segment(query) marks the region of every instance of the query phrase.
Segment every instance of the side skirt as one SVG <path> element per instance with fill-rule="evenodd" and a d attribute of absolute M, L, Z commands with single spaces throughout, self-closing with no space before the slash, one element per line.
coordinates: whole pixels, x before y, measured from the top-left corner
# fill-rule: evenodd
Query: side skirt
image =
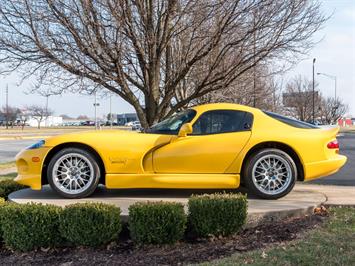
<path fill-rule="evenodd" d="M 106 174 L 106 187 L 109 188 L 207 188 L 205 189 L 212 188 L 227 188 L 229 189 L 238 188 L 240 184 L 240 174 Z"/>

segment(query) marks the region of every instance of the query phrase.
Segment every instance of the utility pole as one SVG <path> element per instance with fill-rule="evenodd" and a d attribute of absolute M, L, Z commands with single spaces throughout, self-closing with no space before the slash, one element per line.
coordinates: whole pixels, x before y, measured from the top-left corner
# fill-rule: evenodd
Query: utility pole
<path fill-rule="evenodd" d="M 46 97 L 46 107 L 45 112 L 46 110 L 46 115 L 48 115 L 48 103 L 50 94 L 49 96 L 48 94 L 44 97 Z"/>
<path fill-rule="evenodd" d="M 6 86 L 6 129 L 8 129 L 9 112 L 8 97 L 8 83 Z"/>
<path fill-rule="evenodd" d="M 49 123 L 48 122 L 49 118 L 47 117 L 49 117 L 48 112 L 48 103 L 50 94 L 46 94 L 45 97 L 46 97 L 46 101 L 45 114 L 45 126 L 48 126 Z"/>
<path fill-rule="evenodd" d="M 97 129 L 97 102 L 96 91 L 95 89 L 95 93 L 94 97 L 95 95 L 94 105 L 94 109 L 95 123 L 95 129 Z"/>
<path fill-rule="evenodd" d="M 256 107 L 256 58 L 255 60 L 256 52 L 256 47 L 255 24 L 255 17 L 256 15 L 254 10 L 253 17 L 254 32 L 253 35 L 253 58 L 254 56 L 253 63 L 254 64 L 253 71 L 253 107 Z"/>
<path fill-rule="evenodd" d="M 315 66 L 316 58 L 313 58 L 313 74 L 312 91 L 312 116 L 313 124 L 315 124 Z"/>
<path fill-rule="evenodd" d="M 112 130 L 112 93 L 110 93 L 110 127 Z"/>
<path fill-rule="evenodd" d="M 95 128 L 97 131 L 98 127 L 97 114 L 97 106 L 99 106 L 99 103 L 97 103 L 97 98 L 96 89 L 94 94 L 95 98 L 94 103 L 93 105 L 94 105 L 95 121 Z"/>

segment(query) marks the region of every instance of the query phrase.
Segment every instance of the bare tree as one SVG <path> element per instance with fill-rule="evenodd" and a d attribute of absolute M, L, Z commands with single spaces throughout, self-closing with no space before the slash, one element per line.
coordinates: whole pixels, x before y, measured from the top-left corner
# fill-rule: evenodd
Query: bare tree
<path fill-rule="evenodd" d="M 74 119 L 72 117 L 66 114 L 62 114 L 59 116 L 63 118 L 61 119 L 67 120 Z"/>
<path fill-rule="evenodd" d="M 134 107 L 143 127 L 147 127 L 186 106 L 192 101 L 208 93 L 229 87 L 237 78 L 258 64 L 275 59 L 292 60 L 309 49 L 314 44 L 311 37 L 322 25 L 326 19 L 320 12 L 320 5 L 317 1 L 305 0 L 251 0 L 245 1 L 227 0 L 223 1 L 201 0 L 104 0 L 100 1 L 68 0 L 0 0 L 0 62 L 7 67 L 3 72 L 10 72 L 16 69 L 25 70 L 25 78 L 36 74 L 39 85 L 57 84 L 58 90 L 85 91 L 92 92 L 97 89 L 105 89 L 117 94 Z"/>
<path fill-rule="evenodd" d="M 300 75 L 289 81 L 286 85 L 286 91 L 283 95 L 283 103 L 286 108 L 286 113 L 302 121 L 312 121 L 313 111 L 313 104 L 312 100 L 313 94 L 313 87 L 312 81 Z M 315 107 L 314 105 L 316 119 L 320 115 L 321 101 L 321 97 L 320 93 L 316 90 L 314 96 L 315 98 Z M 318 86 L 318 84 L 315 84 L 315 90 Z"/>
<path fill-rule="evenodd" d="M 80 120 L 89 120 L 90 118 L 86 115 L 80 115 L 75 119 Z"/>
<path fill-rule="evenodd" d="M 322 98 L 321 105 L 320 114 L 321 116 L 321 120 L 323 124 L 335 124 L 339 119 L 345 115 L 348 110 L 348 105 L 344 104 L 339 98 L 336 99 L 332 97 L 328 97 L 326 98 Z"/>
<path fill-rule="evenodd" d="M 52 111 L 46 107 L 44 107 L 37 105 L 32 105 L 27 107 L 26 106 L 26 110 L 29 115 L 31 115 L 31 117 L 37 121 L 38 125 L 38 129 L 40 129 L 41 123 L 43 121 L 49 117 L 53 112 L 54 111 Z"/>
<path fill-rule="evenodd" d="M 2 115 L 2 116 L 6 118 L 6 122 L 5 122 L 7 127 L 10 126 L 13 128 L 13 127 L 16 123 L 18 118 L 21 113 L 21 110 L 18 108 L 13 106 L 9 106 L 7 107 L 5 106 L 1 108 L 0 112 Z"/>
<path fill-rule="evenodd" d="M 213 102 L 229 102 L 253 106 L 255 102 L 255 107 L 275 112 L 282 112 L 281 108 L 282 108 L 281 96 L 282 82 L 275 79 L 275 73 L 270 73 L 267 66 L 258 66 L 246 72 L 235 80 L 229 87 L 209 93 L 195 100 L 197 104 Z M 254 77 L 254 71 L 256 71 L 256 75 Z"/>

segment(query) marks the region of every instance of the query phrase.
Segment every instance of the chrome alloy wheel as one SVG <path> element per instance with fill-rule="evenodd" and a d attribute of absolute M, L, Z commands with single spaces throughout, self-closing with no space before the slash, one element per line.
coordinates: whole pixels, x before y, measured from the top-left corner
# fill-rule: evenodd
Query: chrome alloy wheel
<path fill-rule="evenodd" d="M 82 192 L 89 188 L 95 178 L 94 168 L 91 162 L 84 156 L 78 153 L 69 153 L 60 157 L 55 163 L 52 172 L 53 180 L 54 185 L 60 190 L 65 193 L 74 195 Z"/>
<path fill-rule="evenodd" d="M 275 195 L 284 192 L 289 186 L 292 180 L 292 170 L 291 166 L 287 160 L 281 156 L 273 154 L 268 154 L 258 159 L 254 165 L 252 169 L 252 180 L 257 189 L 262 192 L 269 195 Z"/>

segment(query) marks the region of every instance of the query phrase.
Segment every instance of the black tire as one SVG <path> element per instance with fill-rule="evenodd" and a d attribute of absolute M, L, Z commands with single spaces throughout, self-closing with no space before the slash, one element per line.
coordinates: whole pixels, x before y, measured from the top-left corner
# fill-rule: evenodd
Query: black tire
<path fill-rule="evenodd" d="M 246 163 L 242 172 L 242 176 L 243 182 L 251 194 L 264 199 L 277 199 L 283 197 L 289 193 L 293 188 L 297 179 L 297 168 L 295 163 L 293 159 L 285 152 L 279 149 L 267 148 L 268 149 L 263 149 L 256 152 L 249 157 Z M 258 182 L 253 176 L 253 171 L 257 169 L 261 165 L 260 160 L 271 158 L 278 158 L 282 161 L 279 162 L 285 164 L 285 171 L 287 171 L 287 176 L 289 177 L 278 193 L 274 191 L 269 193 L 259 185 L 259 186 L 255 184 Z M 274 169 L 274 167 L 271 167 L 271 177 L 267 174 L 265 169 L 265 174 L 267 179 L 278 178 L 274 176 L 278 174 Z M 276 181 L 272 180 L 272 184 L 276 184 Z M 254 174 L 258 175 L 260 172 Z M 262 176 L 260 180 L 264 178 Z M 258 164 L 258 166 L 255 165 Z"/>
<path fill-rule="evenodd" d="M 64 148 L 55 154 L 52 159 L 51 159 L 47 169 L 47 176 L 48 182 L 53 190 L 57 192 L 60 195 L 66 198 L 81 198 L 86 197 L 90 195 L 94 192 L 98 185 L 100 179 L 101 173 L 100 168 L 94 156 L 89 152 L 83 149 L 77 148 Z M 92 177 L 90 179 L 85 188 L 77 193 L 73 192 L 74 193 L 68 193 L 64 191 L 66 189 L 61 185 L 61 189 L 57 181 L 55 181 L 55 176 L 53 175 L 54 171 L 53 171 L 55 166 L 57 162 L 59 163 L 62 158 L 71 154 L 76 155 L 84 159 L 87 164 L 91 175 L 91 171 L 93 171 Z M 88 165 L 91 164 L 91 166 Z"/>

